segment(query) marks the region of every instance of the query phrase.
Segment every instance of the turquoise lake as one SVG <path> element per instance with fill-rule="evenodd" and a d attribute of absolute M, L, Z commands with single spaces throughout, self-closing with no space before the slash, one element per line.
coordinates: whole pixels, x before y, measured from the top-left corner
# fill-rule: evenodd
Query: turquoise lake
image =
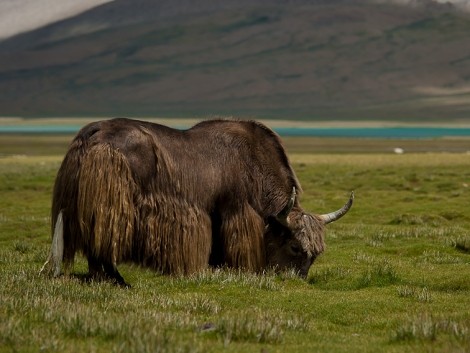
<path fill-rule="evenodd" d="M 432 127 L 397 127 L 343 128 L 313 128 L 283 127 L 274 129 L 277 133 L 282 136 L 342 137 L 357 138 L 387 138 L 410 139 L 449 137 L 470 137 L 470 128 Z M 12 125 L 10 126 L 0 126 L 0 134 L 76 134 L 82 126 L 68 125 L 48 125 L 42 126 Z"/>

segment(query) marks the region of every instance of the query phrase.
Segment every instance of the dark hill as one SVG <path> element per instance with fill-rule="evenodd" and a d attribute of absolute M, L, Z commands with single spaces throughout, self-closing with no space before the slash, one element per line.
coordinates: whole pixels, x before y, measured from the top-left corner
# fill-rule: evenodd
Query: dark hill
<path fill-rule="evenodd" d="M 77 16 L 34 31 L 11 38 L 0 44 L 0 115 L 47 116 L 89 115 L 120 116 L 192 116 L 227 115 L 298 119 L 375 119 L 454 120 L 470 118 L 470 16 L 447 5 L 438 5 L 426 0 L 412 7 L 358 1 L 258 0 L 218 1 L 202 0 L 128 1 L 116 0 Z"/>

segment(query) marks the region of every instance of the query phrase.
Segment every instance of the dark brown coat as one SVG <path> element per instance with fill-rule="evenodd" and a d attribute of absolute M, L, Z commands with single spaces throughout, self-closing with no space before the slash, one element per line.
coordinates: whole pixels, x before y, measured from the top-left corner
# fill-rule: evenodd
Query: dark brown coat
<path fill-rule="evenodd" d="M 187 130 L 178 130 L 148 122 L 125 119 L 114 119 L 91 123 L 83 128 L 74 139 L 59 170 L 54 188 L 52 206 L 53 234 L 57 232 L 56 221 L 60 215 L 63 220 L 63 252 L 62 256 L 67 268 L 71 265 L 77 251 L 83 252 L 87 258 L 91 275 L 106 274 L 120 283 L 125 283 L 116 268 L 118 263 L 126 261 L 137 263 L 167 274 L 189 274 L 211 266 L 227 266 L 257 271 L 269 266 L 282 268 L 293 267 L 305 275 L 314 259 L 324 248 L 322 216 L 305 215 L 294 194 L 301 189 L 278 136 L 264 125 L 254 121 L 214 120 L 202 122 Z"/>

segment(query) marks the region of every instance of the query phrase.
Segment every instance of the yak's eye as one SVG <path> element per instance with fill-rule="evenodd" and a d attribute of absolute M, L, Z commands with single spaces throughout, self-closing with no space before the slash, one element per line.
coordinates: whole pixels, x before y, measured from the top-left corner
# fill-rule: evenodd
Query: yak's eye
<path fill-rule="evenodd" d="M 291 244 L 290 247 L 290 251 L 291 251 L 293 255 L 299 255 L 302 251 L 301 247 L 297 244 Z"/>

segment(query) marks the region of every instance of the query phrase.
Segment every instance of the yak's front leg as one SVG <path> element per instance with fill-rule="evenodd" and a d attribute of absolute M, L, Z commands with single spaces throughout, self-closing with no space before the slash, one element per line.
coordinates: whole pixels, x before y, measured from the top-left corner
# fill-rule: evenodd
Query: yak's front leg
<path fill-rule="evenodd" d="M 224 250 L 224 261 L 229 267 L 240 268 L 252 271 L 259 271 L 263 269 L 265 265 L 264 226 L 263 220 L 253 208 L 249 204 L 245 204 L 236 212 L 231 211 L 230 213 L 221 215 L 221 237 Z"/>

